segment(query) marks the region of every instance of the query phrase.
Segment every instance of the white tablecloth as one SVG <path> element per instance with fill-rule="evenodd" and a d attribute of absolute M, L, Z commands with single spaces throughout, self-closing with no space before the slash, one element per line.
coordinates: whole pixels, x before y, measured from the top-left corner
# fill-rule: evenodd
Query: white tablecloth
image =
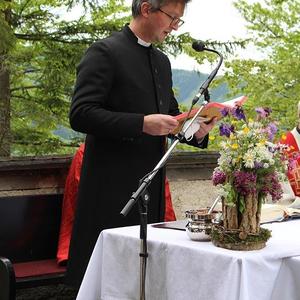
<path fill-rule="evenodd" d="M 154 228 L 148 225 L 148 248 L 149 256 L 147 261 L 146 300 L 236 300 L 281 300 L 285 299 L 292 300 L 300 299 L 300 258 L 295 257 L 300 255 L 300 220 L 280 223 L 267 224 L 263 226 L 272 230 L 272 237 L 265 248 L 257 251 L 233 251 L 216 247 L 210 242 L 203 242 L 191 241 L 184 231 Z M 92 255 L 77 298 L 79 300 L 139 300 L 139 253 L 140 247 L 139 226 L 112 229 L 103 231 L 100 235 Z"/>

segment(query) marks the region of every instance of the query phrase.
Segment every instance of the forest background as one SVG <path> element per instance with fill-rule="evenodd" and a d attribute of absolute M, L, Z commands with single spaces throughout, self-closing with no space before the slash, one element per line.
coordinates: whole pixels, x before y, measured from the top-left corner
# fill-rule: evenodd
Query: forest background
<path fill-rule="evenodd" d="M 0 0 L 0 156 L 14 156 L 60 154 L 73 153 L 85 136 L 69 130 L 68 114 L 75 77 L 76 66 L 88 46 L 93 42 L 109 35 L 114 31 L 121 29 L 130 20 L 130 7 L 122 0 Z M 297 105 L 300 93 L 299 75 L 300 71 L 300 22 L 299 18 L 300 0 L 268 0 L 250 3 L 240 0 L 234 4 L 247 23 L 248 37 L 224 42 L 211 40 L 204 41 L 208 47 L 213 48 L 223 53 L 225 57 L 224 71 L 211 85 L 212 99 L 218 101 L 229 99 L 243 94 L 249 96 L 244 108 L 252 115 L 254 106 L 272 107 L 274 119 L 278 121 L 281 132 L 294 128 L 297 122 Z M 175 57 L 183 53 L 193 58 L 200 64 L 208 62 L 215 66 L 217 56 L 209 53 L 198 53 L 191 49 L 193 38 L 187 33 L 168 36 L 165 44 L 156 45 L 168 54 Z M 234 54 L 238 48 L 254 47 L 264 54 L 263 59 L 239 59 Z M 189 98 L 199 87 L 206 78 L 206 74 L 192 74 L 192 79 L 185 80 L 190 84 L 194 83 L 185 99 Z M 181 82 L 188 75 L 182 71 L 174 70 L 174 90 L 179 99 L 183 88 Z M 66 21 L 62 16 L 69 14 L 72 8 L 80 4 L 83 13 L 75 21 Z M 210 149 L 218 149 L 218 137 L 211 144 Z M 186 109 L 189 103 L 184 101 L 181 106 Z M 212 135 L 218 136 L 216 127 Z M 181 146 L 181 150 L 189 149 Z"/>

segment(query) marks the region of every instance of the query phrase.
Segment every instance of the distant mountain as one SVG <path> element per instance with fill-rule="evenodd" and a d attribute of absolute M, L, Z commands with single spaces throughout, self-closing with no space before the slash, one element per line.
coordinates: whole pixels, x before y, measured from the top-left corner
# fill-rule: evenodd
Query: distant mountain
<path fill-rule="evenodd" d="M 204 81 L 208 78 L 209 74 L 204 74 L 194 71 L 183 70 L 177 69 L 172 69 L 173 79 L 173 87 L 175 90 L 176 98 L 179 103 L 188 106 L 190 105 L 193 98 L 198 92 L 200 87 Z M 210 95 L 212 100 L 216 102 L 222 102 L 228 100 L 230 100 L 224 96 L 228 93 L 228 88 L 226 84 L 222 84 L 217 87 L 213 89 L 209 88 Z"/>

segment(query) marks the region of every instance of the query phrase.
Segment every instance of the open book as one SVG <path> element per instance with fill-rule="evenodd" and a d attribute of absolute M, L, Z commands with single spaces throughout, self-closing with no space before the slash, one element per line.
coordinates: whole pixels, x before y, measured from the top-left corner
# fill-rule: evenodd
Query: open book
<path fill-rule="evenodd" d="M 300 219 L 300 209 L 292 208 L 283 204 L 263 204 L 262 209 L 261 220 L 261 224 L 265 224 L 277 222 L 284 222 L 289 220 Z"/>
<path fill-rule="evenodd" d="M 220 103 L 216 102 L 211 102 L 207 103 L 200 113 L 198 117 L 202 118 L 199 120 L 209 123 L 215 116 L 219 120 L 223 118 L 223 116 L 221 112 L 222 109 L 227 108 L 232 108 L 236 106 L 242 106 L 245 101 L 247 100 L 247 96 L 243 96 L 224 102 Z M 182 127 L 182 123 L 184 122 L 186 118 L 188 113 L 186 112 L 174 117 L 179 121 L 179 125 L 172 131 L 172 134 L 176 134 L 180 131 Z M 193 118 L 199 109 L 200 108 L 194 108 L 191 112 L 188 119 Z"/>
<path fill-rule="evenodd" d="M 283 217 L 288 218 L 300 218 L 300 209 L 292 208 L 289 207 L 284 209 Z"/>

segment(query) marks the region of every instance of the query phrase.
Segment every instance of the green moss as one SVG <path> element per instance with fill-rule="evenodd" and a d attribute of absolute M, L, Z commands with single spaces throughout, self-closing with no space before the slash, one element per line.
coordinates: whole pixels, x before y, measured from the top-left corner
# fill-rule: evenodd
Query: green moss
<path fill-rule="evenodd" d="M 231 231 L 233 232 L 225 231 L 224 231 L 223 227 L 218 226 L 214 226 L 212 229 L 211 234 L 212 241 L 214 242 L 215 241 L 218 245 L 223 244 L 228 246 L 224 248 L 237 248 L 236 246 L 240 245 L 243 246 L 251 246 L 255 244 L 264 243 L 271 237 L 271 231 L 267 229 L 263 228 L 260 228 L 260 231 L 258 235 L 249 234 L 245 239 L 240 239 L 239 234 L 240 232 Z M 230 244 L 232 247 L 229 246 Z"/>

